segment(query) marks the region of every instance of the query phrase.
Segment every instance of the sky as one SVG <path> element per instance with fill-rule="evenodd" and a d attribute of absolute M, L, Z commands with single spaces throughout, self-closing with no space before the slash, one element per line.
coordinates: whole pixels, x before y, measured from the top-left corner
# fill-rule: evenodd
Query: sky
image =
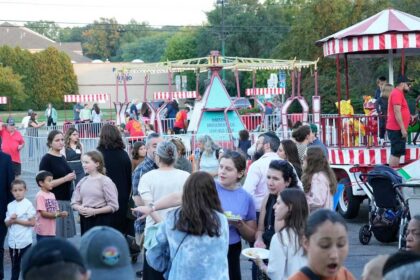
<path fill-rule="evenodd" d="M 15 23 L 15 21 L 31 21 L 46 20 L 67 23 L 79 23 L 84 24 L 91 23 L 101 17 L 109 18 L 114 17 L 118 23 L 124 24 L 129 22 L 129 20 L 134 19 L 138 22 L 148 22 L 151 26 L 172 25 L 199 25 L 206 21 L 206 17 L 205 12 L 213 10 L 216 0 L 122 0 L 116 1 L 102 0 L 14 0 L 4 1 L 0 0 L 0 22 L 7 21 Z M 62 26 L 72 26 L 68 24 L 59 24 Z"/>

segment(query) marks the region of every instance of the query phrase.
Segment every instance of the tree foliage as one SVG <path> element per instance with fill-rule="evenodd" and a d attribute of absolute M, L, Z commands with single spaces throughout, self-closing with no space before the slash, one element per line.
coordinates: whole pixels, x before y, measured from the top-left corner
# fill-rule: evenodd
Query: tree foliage
<path fill-rule="evenodd" d="M 0 67 L 0 96 L 8 96 L 8 102 L 23 101 L 27 96 L 25 95 L 23 82 L 22 84 L 21 80 L 21 76 L 13 72 L 12 68 L 8 67 Z"/>
<path fill-rule="evenodd" d="M 43 20 L 39 21 L 27 22 L 24 26 L 51 39 L 55 41 L 59 40 L 60 36 L 60 30 L 61 30 L 60 26 L 55 23 L 56 22 L 48 21 L 44 21 Z"/>

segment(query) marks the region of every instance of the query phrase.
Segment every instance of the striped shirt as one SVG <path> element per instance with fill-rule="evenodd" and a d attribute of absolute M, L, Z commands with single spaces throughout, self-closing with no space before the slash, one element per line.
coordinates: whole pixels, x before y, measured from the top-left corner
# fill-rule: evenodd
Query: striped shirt
<path fill-rule="evenodd" d="M 141 177 L 148 172 L 157 169 L 158 167 L 154 161 L 147 156 L 146 157 L 142 163 L 137 166 L 132 175 L 132 194 L 133 196 L 137 196 L 139 195 L 138 188 L 139 182 Z"/>

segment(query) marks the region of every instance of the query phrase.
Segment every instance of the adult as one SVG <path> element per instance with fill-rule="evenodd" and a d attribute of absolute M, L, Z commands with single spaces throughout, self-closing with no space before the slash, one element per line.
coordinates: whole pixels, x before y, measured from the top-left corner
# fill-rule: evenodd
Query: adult
<path fill-rule="evenodd" d="M 92 128 L 92 132 L 95 137 L 99 134 L 101 129 L 102 115 L 101 111 L 97 103 L 94 103 L 93 106 L 91 113 Z"/>
<path fill-rule="evenodd" d="M 192 166 L 191 162 L 186 156 L 186 149 L 184 144 L 182 140 L 178 138 L 171 138 L 170 141 L 176 146 L 178 154 L 178 156 L 177 160 L 175 164 L 175 168 L 186 171 L 186 172 L 191 173 L 192 173 Z"/>
<path fill-rule="evenodd" d="M 198 172 L 191 175 L 186 182 L 183 189 L 182 202 L 180 209 L 169 212 L 166 219 L 156 234 L 158 245 L 147 251 L 147 259 L 152 265 L 157 263 L 157 261 L 165 252 L 167 247 L 173 256 L 171 268 L 169 272 L 168 279 L 213 279 L 228 280 L 228 264 L 226 256 L 228 255 L 229 231 L 227 220 L 223 212 L 220 200 L 214 187 L 215 183 L 213 177 L 207 173 L 203 172 Z"/>
<path fill-rule="evenodd" d="M 277 152 L 278 156 L 283 160 L 285 160 L 289 162 L 294 168 L 299 179 L 301 179 L 302 172 L 302 168 L 297 148 L 295 142 L 289 139 L 286 139 L 281 141 L 279 148 Z"/>
<path fill-rule="evenodd" d="M 321 142 L 321 141 L 318 136 L 318 126 L 315 124 L 311 123 L 309 126 L 313 135 L 312 142 L 308 143 L 308 147 L 315 146 L 320 147 L 322 150 L 324 154 L 327 159 L 329 158 L 328 154 L 328 150 L 325 144 Z"/>
<path fill-rule="evenodd" d="M 199 171 L 203 171 L 207 172 L 214 177 L 217 176 L 219 164 L 219 158 L 220 148 L 216 145 L 211 137 L 207 135 L 199 137 L 197 145 L 200 150 L 200 156 L 197 165 Z"/>
<path fill-rule="evenodd" d="M 332 209 L 333 205 L 333 194 L 335 193 L 337 181 L 335 175 L 322 151 L 320 147 L 309 147 L 304 158 L 302 181 L 304 190 L 306 195 L 310 211 L 310 213 L 320 208 Z"/>
<path fill-rule="evenodd" d="M 407 129 L 411 118 L 409 108 L 406 99 L 404 95 L 410 90 L 411 81 L 406 76 L 402 75 L 398 79 L 395 87 L 390 94 L 388 102 L 388 113 L 386 126 L 388 137 L 391 143 L 391 154 L 389 160 L 389 165 L 396 168 L 399 164 L 401 156 L 405 155 L 405 151 L 407 136 Z"/>
<path fill-rule="evenodd" d="M 47 107 L 45 111 L 45 115 L 47 122 L 47 126 L 50 127 L 51 125 L 56 126 L 57 124 L 58 119 L 58 115 L 56 110 L 52 105 L 51 103 L 48 103 Z"/>
<path fill-rule="evenodd" d="M 117 127 L 111 124 L 105 124 L 100 131 L 99 140 L 97 150 L 101 152 L 105 161 L 106 175 L 113 181 L 117 188 L 118 192 L 118 199 L 119 209 L 113 213 L 114 224 L 113 227 L 123 234 L 127 234 L 134 235 L 133 222 L 127 217 L 129 200 L 131 189 L 131 161 L 125 149 L 125 145 L 122 139 L 121 134 Z"/>
<path fill-rule="evenodd" d="M 296 144 L 298 151 L 300 161 L 303 163 L 303 159 L 307 148 L 309 144 L 313 142 L 314 138 L 314 134 L 313 134 L 309 125 L 303 125 L 293 130 L 292 135 L 293 138 L 296 142 Z"/>
<path fill-rule="evenodd" d="M 138 165 L 142 163 L 144 160 L 146 156 L 146 147 L 144 142 L 142 141 L 138 141 L 134 143 L 133 146 L 131 153 L 131 157 L 132 171 L 134 171 Z"/>
<path fill-rule="evenodd" d="M 59 279 L 86 280 L 90 279 L 90 274 L 87 270 L 82 257 L 76 247 L 67 240 L 58 238 L 52 238 L 47 240 L 42 240 L 32 247 L 24 255 L 22 261 L 22 278 L 26 280 L 53 279 Z"/>
<path fill-rule="evenodd" d="M 250 158 L 247 154 L 248 150 L 251 146 L 251 139 L 250 141 L 249 136 L 250 138 L 248 130 L 242 130 L 238 132 L 240 133 L 239 134 L 238 147 L 237 145 L 238 151 L 244 153 L 242 154 L 248 158 Z"/>
<path fill-rule="evenodd" d="M 89 122 L 91 119 L 91 110 L 89 108 L 88 104 L 84 104 L 84 106 L 82 110 L 81 108 L 80 115 L 80 121 L 85 122 Z"/>
<path fill-rule="evenodd" d="M 74 127 L 70 127 L 67 131 L 64 137 L 64 147 L 63 152 L 70 167 L 76 174 L 76 178 L 74 181 L 74 186 L 76 186 L 81 179 L 85 176 L 85 173 L 82 166 L 81 157 L 83 153 L 83 146 L 80 141 L 79 134 L 78 130 Z"/>
<path fill-rule="evenodd" d="M 26 136 L 30 137 L 29 138 L 29 157 L 33 157 L 34 150 L 38 150 L 39 148 L 38 129 L 42 127 L 47 123 L 43 122 L 38 122 L 37 118 L 38 114 L 36 112 L 32 112 L 28 123 L 28 127 L 26 131 Z"/>
<path fill-rule="evenodd" d="M 80 117 L 81 110 L 83 109 L 83 105 L 79 102 L 77 102 L 73 107 L 73 118 L 76 123 L 79 122 L 80 122 L 81 118 Z"/>
<path fill-rule="evenodd" d="M 420 255 L 413 252 L 402 251 L 395 253 L 388 258 L 383 268 L 383 280 L 392 280 L 396 279 L 401 280 L 415 280 L 419 279 L 420 269 Z"/>
<path fill-rule="evenodd" d="M 53 130 L 48 134 L 47 141 L 47 145 L 49 149 L 48 153 L 43 156 L 39 165 L 39 171 L 43 170 L 51 172 L 53 175 L 53 181 L 50 183 L 53 189 L 51 191 L 55 196 L 59 206 L 60 211 L 68 211 L 68 217 L 56 220 L 56 237 L 70 238 L 76 235 L 76 230 L 74 217 L 70 202 L 71 198 L 72 182 L 76 177 L 75 174 L 68 164 L 65 158 L 61 153 L 61 151 L 64 147 L 64 137 L 61 131 Z"/>
<path fill-rule="evenodd" d="M 30 108 L 27 113 L 27 116 L 23 117 L 21 122 L 21 126 L 20 127 L 24 129 L 28 128 L 29 121 L 33 112 L 32 108 L 31 110 Z"/>
<path fill-rule="evenodd" d="M 132 118 L 136 120 L 138 120 L 138 115 L 139 115 L 137 107 L 138 100 L 136 99 L 134 99 L 131 104 L 129 109 L 129 113 Z"/>
<path fill-rule="evenodd" d="M 281 160 L 274 160 L 270 163 L 267 175 L 267 182 L 268 194 L 262 202 L 258 224 L 258 229 L 256 233 L 256 240 L 254 246 L 261 248 L 269 248 L 272 237 L 275 233 L 275 219 L 274 206 L 280 193 L 287 188 L 298 188 L 297 183 L 297 178 L 291 165 L 287 161 Z"/>
<path fill-rule="evenodd" d="M 387 78 L 385 76 L 381 76 L 377 78 L 376 82 L 377 88 L 375 90 L 374 96 L 375 100 L 379 100 L 381 95 L 381 91 L 382 91 L 383 87 L 387 82 Z"/>
<path fill-rule="evenodd" d="M 406 246 L 407 250 L 415 252 L 420 254 L 420 215 L 416 215 L 414 216 L 413 216 L 408 225 L 406 235 L 407 235 L 406 240 Z"/>
<path fill-rule="evenodd" d="M 132 174 L 132 189 L 131 193 L 133 201 L 136 206 L 140 206 L 145 205 L 144 202 L 140 196 L 138 190 L 140 180 L 142 176 L 149 172 L 158 168 L 155 162 L 155 155 L 158 144 L 163 141 L 163 140 L 159 134 L 153 132 L 148 135 L 146 139 L 146 156 L 142 163 L 138 165 L 135 169 Z M 137 219 L 134 224 L 135 235 L 139 245 L 140 244 L 144 231 L 145 222 L 144 219 Z M 142 269 L 136 272 L 137 277 L 141 278 L 143 274 Z"/>
<path fill-rule="evenodd" d="M 0 125 L 1 149 L 4 152 L 10 155 L 12 159 L 13 169 L 14 169 L 14 173 L 16 177 L 21 175 L 21 163 L 20 152 L 23 148 L 25 143 L 21 133 L 17 130 L 15 126 L 15 122 L 13 118 L 9 118 L 5 127 L 2 125 Z"/>
<path fill-rule="evenodd" d="M 259 212 L 261 208 L 262 202 L 264 198 L 268 193 L 267 186 L 267 174 L 271 161 L 280 159 L 276 152 L 279 149 L 280 141 L 276 134 L 272 132 L 266 132 L 258 137 L 256 144 L 256 153 L 263 154 L 260 158 L 252 163 L 248 170 L 248 172 L 243 186 L 244 190 L 248 192 L 252 196 L 255 206 L 257 210 L 257 217 L 259 216 Z"/>
<path fill-rule="evenodd" d="M 381 95 L 380 93 L 380 98 L 376 101 L 375 106 L 378 114 L 379 122 L 379 137 L 380 145 L 384 144 L 386 128 L 387 117 L 388 111 L 388 100 L 393 87 L 391 84 L 385 84 L 382 88 Z"/>
<path fill-rule="evenodd" d="M 320 209 L 309 216 L 305 227 L 304 236 L 302 244 L 307 254 L 308 261 L 308 265 L 288 279 L 291 280 L 327 279 L 355 280 L 354 276 L 343 266 L 343 264 L 349 252 L 348 228 L 343 218 L 338 214 L 330 210 L 324 209 Z"/>
<path fill-rule="evenodd" d="M 190 174 L 187 172 L 174 168 L 177 156 L 176 146 L 172 143 L 167 141 L 158 144 L 155 155 L 157 164 L 159 168 L 151 171 L 141 177 L 139 184 L 138 191 L 141 197 L 146 205 L 150 204 L 153 205 L 153 203 L 161 198 L 173 193 L 182 192 L 185 183 Z M 170 209 L 156 211 L 146 218 L 145 235 L 146 240 L 148 237 L 148 228 L 157 223 L 164 221 Z M 163 279 L 163 275 L 151 267 L 147 259 L 145 257 L 143 271 L 143 279 L 147 280 L 150 279 L 156 280 Z"/>
<path fill-rule="evenodd" d="M 188 115 L 189 109 L 187 106 L 186 108 L 181 110 L 177 112 L 175 119 L 173 130 L 174 130 L 175 134 L 185 133 L 186 129 L 187 131 L 188 123 Z"/>
<path fill-rule="evenodd" d="M 130 114 L 128 122 L 126 123 L 125 130 L 129 133 L 130 141 L 131 142 L 135 142 L 141 140 L 144 136 L 145 135 L 144 130 L 140 121 L 136 119 L 133 115 Z"/>
<path fill-rule="evenodd" d="M 0 151 L 0 168 L 1 172 L 0 181 L 0 239 L 0 279 L 4 279 L 4 269 L 3 265 L 4 257 L 4 243 L 7 232 L 7 228 L 4 222 L 6 215 L 7 209 L 7 205 L 14 199 L 10 190 L 11 184 L 15 178 L 11 156 L 7 154 Z"/>
<path fill-rule="evenodd" d="M 166 108 L 166 112 L 165 117 L 170 120 L 167 121 L 168 128 L 173 128 L 174 120 L 179 110 L 179 106 L 176 100 L 171 100 L 173 101 L 169 101 Z"/>

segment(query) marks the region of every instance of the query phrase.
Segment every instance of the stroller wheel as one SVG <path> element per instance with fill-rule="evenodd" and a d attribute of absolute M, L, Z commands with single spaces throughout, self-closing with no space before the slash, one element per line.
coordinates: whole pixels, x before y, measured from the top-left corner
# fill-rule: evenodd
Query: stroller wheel
<path fill-rule="evenodd" d="M 359 240 L 362 245 L 366 245 L 369 244 L 370 240 L 372 236 L 372 233 L 369 228 L 369 225 L 365 225 L 361 227 L 359 231 Z"/>

